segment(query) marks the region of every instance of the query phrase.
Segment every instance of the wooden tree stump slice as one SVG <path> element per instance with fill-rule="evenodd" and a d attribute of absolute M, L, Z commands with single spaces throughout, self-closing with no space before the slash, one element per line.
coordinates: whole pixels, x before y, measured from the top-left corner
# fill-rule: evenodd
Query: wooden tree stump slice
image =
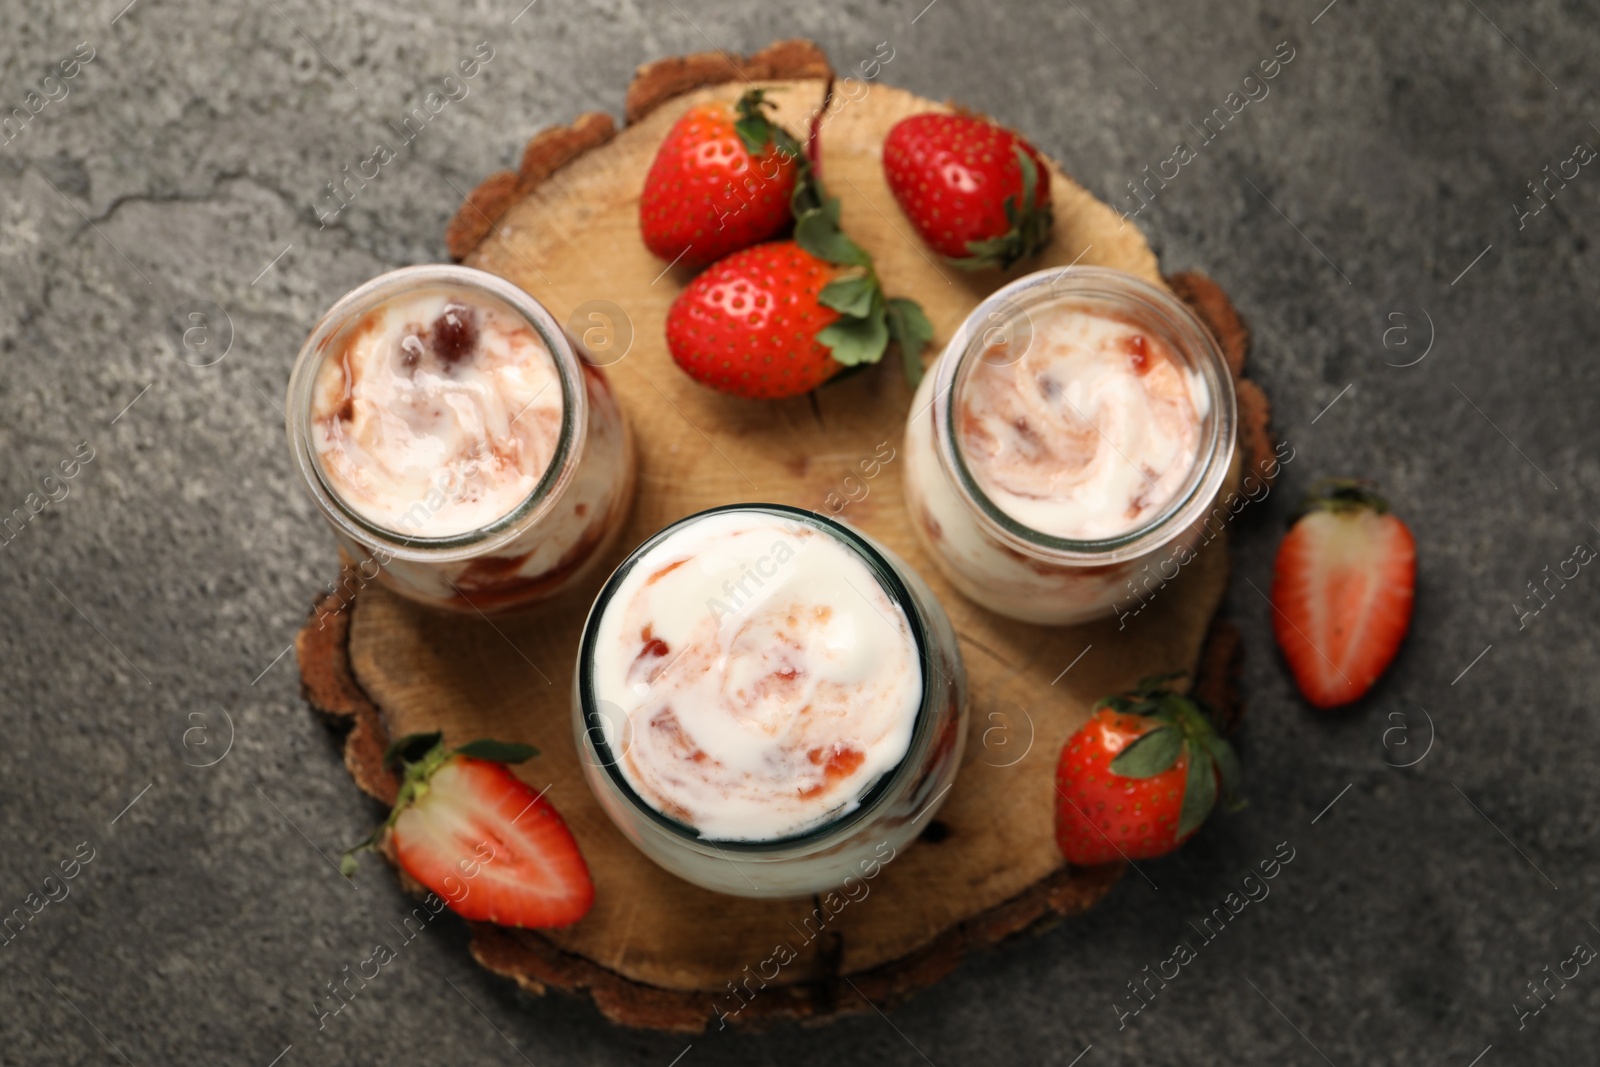
<path fill-rule="evenodd" d="M 388 804 L 397 784 L 379 758 L 388 737 L 441 728 L 454 744 L 484 735 L 536 745 L 544 754 L 518 770 L 558 807 L 579 842 L 597 884 L 594 911 L 566 930 L 525 931 L 473 923 L 474 957 L 532 991 L 587 991 L 607 1016 L 627 1025 L 693 1031 L 719 1019 L 746 1026 L 781 1018 L 821 1018 L 895 1000 L 949 972 L 969 948 L 990 945 L 1041 920 L 1087 909 L 1112 887 L 1122 868 L 1071 869 L 1053 841 L 1055 756 L 1096 699 L 1159 670 L 1196 670 L 1198 688 L 1231 714 L 1238 636 L 1215 622 L 1229 569 L 1224 536 L 1216 539 L 1132 621 L 1043 629 L 977 609 L 947 585 L 915 541 L 902 501 L 902 431 L 911 395 L 894 361 L 795 401 L 747 403 L 701 388 L 673 366 L 662 338 L 665 312 L 689 276 L 650 256 L 638 236 L 639 187 L 660 140 L 684 109 L 706 100 L 734 100 L 752 83 L 771 89 L 782 122 L 797 132 L 816 126 L 827 185 L 843 202 L 844 228 L 873 255 L 889 293 L 918 299 L 936 327 L 935 352 L 973 306 L 1012 275 L 969 275 L 942 265 L 913 235 L 884 183 L 879 149 L 890 126 L 907 114 L 946 107 L 877 82 L 833 87 L 823 55 L 807 42 L 785 42 L 744 61 L 714 53 L 652 63 L 630 89 L 626 129 L 597 114 L 533 138 L 520 170 L 493 176 L 472 193 L 449 229 L 451 253 L 523 286 L 563 321 L 588 300 L 610 300 L 631 323 L 631 348 L 606 369 L 638 437 L 639 495 L 613 562 L 660 527 L 707 507 L 737 501 L 773 501 L 838 515 L 894 549 L 927 578 L 954 620 L 971 680 L 972 714 L 964 767 L 936 820 L 855 896 L 779 902 L 743 900 L 707 892 L 663 872 L 625 841 L 599 808 L 581 775 L 570 710 L 572 674 L 582 620 L 608 566 L 588 586 L 521 618 L 489 620 L 431 613 L 352 576 L 319 603 L 297 643 L 305 692 L 313 706 L 351 727 L 345 750 L 348 769 L 365 792 Z M 1052 245 L 1023 269 L 1080 263 L 1117 267 L 1163 285 L 1156 260 L 1139 231 L 1051 164 L 1056 227 Z M 1203 275 L 1170 280 L 1220 339 L 1238 376 L 1249 337 L 1225 295 Z M 1240 423 L 1250 430 L 1240 462 L 1254 467 L 1270 453 L 1264 396 L 1254 389 Z M 888 445 L 897 456 L 869 479 L 860 465 Z M 781 945 L 796 957 L 779 969 L 771 961 Z"/>

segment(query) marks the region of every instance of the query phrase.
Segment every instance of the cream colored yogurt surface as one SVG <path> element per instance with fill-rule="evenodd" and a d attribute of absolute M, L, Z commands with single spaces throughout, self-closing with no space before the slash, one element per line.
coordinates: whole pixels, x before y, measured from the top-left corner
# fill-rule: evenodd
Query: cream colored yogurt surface
<path fill-rule="evenodd" d="M 338 339 L 323 359 L 314 384 L 310 434 L 326 480 L 346 505 L 376 526 L 411 536 L 436 537 L 459 534 L 486 526 L 515 510 L 536 488 L 559 443 L 564 400 L 556 363 L 539 335 L 525 320 L 496 301 L 463 290 L 429 289 L 399 295 L 374 309 Z"/>
<path fill-rule="evenodd" d="M 1032 336 L 1015 344 L 1021 355 L 1003 346 L 986 350 L 967 373 L 953 404 L 954 431 L 962 459 L 985 496 L 1023 526 L 1057 538 L 1098 541 L 1119 536 L 1151 522 L 1182 488 L 1198 456 L 1201 426 L 1210 403 L 1200 376 L 1187 368 L 1158 336 L 1123 320 L 1062 302 L 1028 309 Z"/>
<path fill-rule="evenodd" d="M 610 598 L 596 631 L 592 678 L 608 745 L 626 782 L 652 807 L 716 840 L 768 841 L 801 833 L 853 810 L 872 785 L 901 762 L 907 751 L 923 694 L 919 652 L 906 617 L 852 548 L 819 528 L 759 510 L 708 515 L 674 531 L 637 561 Z"/>

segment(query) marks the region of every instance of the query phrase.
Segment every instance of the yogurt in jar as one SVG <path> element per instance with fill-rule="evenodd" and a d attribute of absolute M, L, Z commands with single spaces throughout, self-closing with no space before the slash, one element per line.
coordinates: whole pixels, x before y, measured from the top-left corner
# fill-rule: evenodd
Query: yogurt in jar
<path fill-rule="evenodd" d="M 1106 616 L 1120 600 L 1137 598 L 1140 581 L 1165 582 L 1193 556 L 1199 533 L 1234 458 L 1236 403 L 1231 375 L 1217 344 L 1192 311 L 1163 289 L 1118 270 L 1079 267 L 1039 272 L 1002 287 L 970 314 L 918 390 L 906 428 L 906 498 L 915 533 L 945 577 L 968 598 L 999 614 L 1036 623 L 1069 624 Z"/>
<path fill-rule="evenodd" d="M 512 512 L 532 493 L 551 462 L 561 433 L 563 393 L 554 359 L 530 324 L 491 303 L 446 290 L 419 290 L 391 300 L 368 312 L 343 340 L 338 352 L 323 361 L 313 387 L 311 422 L 314 446 L 326 479 L 345 504 L 374 525 L 410 536 L 444 537 L 482 528 Z"/>
<path fill-rule="evenodd" d="M 717 511 L 680 526 L 638 558 L 605 603 L 594 639 L 592 681 L 595 699 L 609 711 L 602 719 L 606 744 L 623 778 L 643 802 L 712 841 L 772 841 L 801 834 L 852 812 L 873 786 L 905 759 L 923 698 L 922 663 L 907 617 L 852 548 L 819 528 L 768 511 Z"/>
<path fill-rule="evenodd" d="M 617 540 L 631 503 L 636 478 L 632 436 L 603 371 L 581 361 L 558 322 L 528 292 L 492 274 L 459 265 L 426 265 L 390 271 L 347 293 L 323 316 L 302 346 L 290 379 L 286 405 L 288 440 L 305 489 L 334 530 L 348 564 L 335 595 L 344 603 L 372 581 L 423 604 L 470 614 L 517 611 L 562 594 L 588 580 Z"/>
<path fill-rule="evenodd" d="M 1027 340 L 989 347 L 975 363 L 955 397 L 956 435 L 962 458 L 985 495 L 1003 511 L 1027 528 L 1067 540 L 1094 541 L 1115 537 L 1146 524 L 1179 492 L 1197 458 L 1201 423 L 1210 403 L 1198 375 L 1182 364 L 1159 336 L 1125 319 L 1066 303 L 1055 303 L 1030 310 Z"/>

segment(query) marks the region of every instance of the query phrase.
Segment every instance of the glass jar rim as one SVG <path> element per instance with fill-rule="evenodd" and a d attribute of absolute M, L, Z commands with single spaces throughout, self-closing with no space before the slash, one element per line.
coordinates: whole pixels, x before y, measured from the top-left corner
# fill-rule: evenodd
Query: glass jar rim
<path fill-rule="evenodd" d="M 444 562 L 490 552 L 514 540 L 546 515 L 575 475 L 587 433 L 588 401 L 580 359 L 558 322 L 538 300 L 517 285 L 488 272 L 458 264 L 425 264 L 398 268 L 377 276 L 346 293 L 321 316 L 299 351 L 289 381 L 286 399 L 286 433 L 304 484 L 321 511 L 341 533 L 362 544 L 381 547 L 389 557 L 415 561 Z M 511 510 L 478 528 L 437 537 L 409 535 L 364 517 L 330 484 L 310 435 L 310 410 L 316 378 L 332 341 L 359 318 L 386 302 L 407 293 L 431 288 L 469 290 L 497 300 L 532 327 L 553 359 L 562 391 L 562 420 L 556 448 L 534 488 Z"/>
<path fill-rule="evenodd" d="M 942 674 L 935 662 L 936 650 L 913 593 L 892 564 L 870 539 L 847 525 L 817 513 L 787 505 L 766 503 L 734 503 L 703 510 L 671 523 L 637 546 L 609 577 L 593 603 L 583 628 L 576 667 L 575 685 L 585 737 L 593 749 L 599 768 L 631 809 L 647 817 L 651 823 L 689 846 L 749 857 L 795 852 L 810 852 L 845 837 L 889 801 L 920 764 L 932 741 L 931 732 L 937 719 L 938 688 L 929 684 L 930 673 Z M 613 757 L 595 692 L 593 677 L 595 648 L 603 612 L 631 570 L 655 547 L 681 528 L 710 516 L 738 512 L 754 512 L 778 516 L 810 525 L 844 543 L 862 559 L 883 590 L 902 611 L 916 647 L 922 684 L 921 697 L 905 753 L 893 768 L 879 777 L 858 799 L 855 808 L 795 835 L 759 840 L 727 840 L 706 838 L 694 827 L 664 814 L 640 796 L 619 768 L 620 756 Z"/>
<path fill-rule="evenodd" d="M 931 400 L 935 448 L 942 470 L 984 532 L 1029 556 L 1051 563 L 1109 564 L 1144 555 L 1176 539 L 1220 489 L 1232 463 L 1236 445 L 1237 401 L 1231 371 L 1214 337 L 1192 310 L 1169 292 L 1128 272 L 1095 265 L 1045 269 L 1019 278 L 992 293 L 968 315 L 944 349 L 934 369 L 934 394 Z M 1201 424 L 1210 424 L 1184 485 L 1153 518 L 1115 537 L 1092 540 L 1061 538 L 1027 527 L 995 504 L 979 485 L 960 454 L 951 409 L 962 371 L 982 352 L 990 321 L 1072 298 L 1133 304 L 1143 324 L 1158 324 L 1169 343 L 1204 382 L 1211 407 Z"/>

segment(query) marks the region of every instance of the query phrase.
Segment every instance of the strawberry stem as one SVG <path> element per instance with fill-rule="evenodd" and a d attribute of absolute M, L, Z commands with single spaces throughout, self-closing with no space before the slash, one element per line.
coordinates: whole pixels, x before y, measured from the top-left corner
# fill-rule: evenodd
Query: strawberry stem
<path fill-rule="evenodd" d="M 840 228 L 840 200 L 830 196 L 815 166 L 793 136 L 767 114 L 775 105 L 766 98 L 767 90 L 751 89 L 739 99 L 736 129 L 747 150 L 754 154 L 766 151 L 769 144 L 798 164 L 791 204 L 795 242 L 815 257 L 849 270 L 823 288 L 818 301 L 839 313 L 839 319 L 816 333 L 817 341 L 828 348 L 834 359 L 848 368 L 880 361 L 890 341 L 899 347 L 907 380 L 914 389 L 924 373 L 920 355 L 932 338 L 933 327 L 918 304 L 906 298 L 886 298 L 871 255 Z"/>

